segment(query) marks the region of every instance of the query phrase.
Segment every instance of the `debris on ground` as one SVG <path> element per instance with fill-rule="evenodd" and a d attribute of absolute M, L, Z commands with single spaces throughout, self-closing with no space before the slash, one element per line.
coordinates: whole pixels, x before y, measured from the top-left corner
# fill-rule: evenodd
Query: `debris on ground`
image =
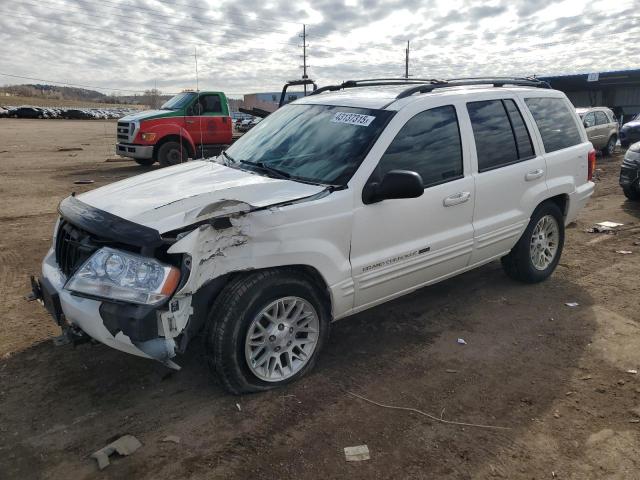
<path fill-rule="evenodd" d="M 115 452 L 123 456 L 127 456 L 132 454 L 142 446 L 141 442 L 137 438 L 132 435 L 125 435 L 90 455 L 97 461 L 99 469 L 102 470 L 110 465 L 109 456 Z"/>
<path fill-rule="evenodd" d="M 347 461 L 360 461 L 369 460 L 370 458 L 369 450 L 367 445 L 358 445 L 360 446 L 346 447 L 344 449 L 345 456 Z"/>
<path fill-rule="evenodd" d="M 83 148 L 79 147 L 60 147 L 56 150 L 59 152 L 82 151 L 83 151 Z"/>
<path fill-rule="evenodd" d="M 160 441 L 167 443 L 173 443 L 178 444 L 181 442 L 181 438 L 179 436 L 173 435 L 169 435 L 165 437 Z"/>
<path fill-rule="evenodd" d="M 566 302 L 565 305 L 569 307 L 575 307 L 579 306 L 579 303 L 577 302 Z"/>
<path fill-rule="evenodd" d="M 462 338 L 458 338 L 457 341 L 458 344 L 462 345 L 466 345 L 468 343 Z"/>
<path fill-rule="evenodd" d="M 113 163 L 120 162 L 128 162 L 132 161 L 128 158 L 122 157 L 111 157 L 113 158 L 108 158 L 104 161 L 107 162 L 115 162 Z"/>
<path fill-rule="evenodd" d="M 631 254 L 634 252 L 627 250 L 616 250 L 616 252 L 614 253 L 625 255 Z"/>
<path fill-rule="evenodd" d="M 625 224 L 608 221 L 604 222 L 596 223 L 594 226 L 586 230 L 587 233 L 600 233 L 615 234 L 618 228 Z"/>
<path fill-rule="evenodd" d="M 633 374 L 637 374 L 638 372 L 638 370 L 634 369 L 633 369 L 626 370 L 626 373 Z"/>
<path fill-rule="evenodd" d="M 588 380 L 592 379 L 592 376 L 588 375 L 581 377 L 580 380 Z"/>
<path fill-rule="evenodd" d="M 241 405 L 238 403 L 236 403 L 236 408 L 239 409 L 237 410 L 241 412 L 242 410 Z"/>
<path fill-rule="evenodd" d="M 91 184 L 95 183 L 95 180 L 87 179 L 80 179 L 82 180 L 78 180 L 74 181 L 74 184 L 82 185 L 85 184 Z"/>

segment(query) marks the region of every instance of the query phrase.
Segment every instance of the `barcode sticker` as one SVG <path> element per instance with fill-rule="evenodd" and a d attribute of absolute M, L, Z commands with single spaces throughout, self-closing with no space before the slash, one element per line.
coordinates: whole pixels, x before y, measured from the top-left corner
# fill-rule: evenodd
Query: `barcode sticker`
<path fill-rule="evenodd" d="M 353 113 L 341 112 L 336 112 L 331 122 L 334 123 L 338 123 L 361 126 L 369 126 L 373 121 L 377 117 L 366 115 Z"/>

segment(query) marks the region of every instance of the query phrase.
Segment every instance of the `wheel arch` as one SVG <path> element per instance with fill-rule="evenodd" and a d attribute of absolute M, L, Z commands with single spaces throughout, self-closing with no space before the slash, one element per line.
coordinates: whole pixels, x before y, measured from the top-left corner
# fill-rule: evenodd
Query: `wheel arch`
<path fill-rule="evenodd" d="M 161 146 L 168 142 L 173 141 L 180 143 L 186 146 L 189 156 L 195 155 L 195 147 L 191 141 L 186 137 L 182 135 L 176 134 L 169 134 L 164 136 L 154 145 L 153 152 L 153 156 L 154 160 L 158 161 L 157 155 L 159 150 Z"/>
<path fill-rule="evenodd" d="M 567 217 L 569 205 L 569 194 L 559 194 L 552 197 L 550 197 L 545 200 L 538 205 L 539 206 L 546 202 L 551 202 L 557 205 L 562 213 L 563 217 Z"/>

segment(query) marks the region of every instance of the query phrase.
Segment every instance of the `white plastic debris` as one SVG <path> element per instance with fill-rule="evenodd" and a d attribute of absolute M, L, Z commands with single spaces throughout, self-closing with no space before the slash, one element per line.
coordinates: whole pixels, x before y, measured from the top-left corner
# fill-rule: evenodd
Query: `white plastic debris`
<path fill-rule="evenodd" d="M 632 254 L 632 251 L 626 250 L 616 250 L 616 253 L 619 254 L 625 255 Z"/>
<path fill-rule="evenodd" d="M 571 307 L 575 307 L 579 306 L 579 303 L 577 302 L 569 302 L 565 303 L 566 306 Z"/>
<path fill-rule="evenodd" d="M 370 459 L 370 455 L 369 450 L 367 444 L 363 445 L 349 447 L 345 447 L 344 450 L 346 461 L 362 461 Z"/>
<path fill-rule="evenodd" d="M 239 409 L 237 410 L 241 412 L 242 410 L 241 405 L 238 403 L 236 403 L 236 408 Z"/>
<path fill-rule="evenodd" d="M 466 345 L 468 343 L 462 338 L 458 338 L 457 341 L 458 344 L 462 345 Z"/>
<path fill-rule="evenodd" d="M 601 227 L 614 229 L 618 227 L 625 225 L 621 223 L 619 223 L 608 221 L 603 221 L 605 222 L 601 222 L 594 224 Z"/>
<path fill-rule="evenodd" d="M 143 445 L 141 443 L 137 438 L 132 435 L 125 435 L 90 455 L 98 462 L 99 469 L 102 470 L 110 465 L 109 456 L 115 452 L 123 456 L 127 456 L 133 453 Z"/>
<path fill-rule="evenodd" d="M 160 441 L 167 443 L 173 443 L 178 444 L 181 442 L 181 438 L 179 436 L 173 435 L 169 435 L 165 437 Z"/>
<path fill-rule="evenodd" d="M 626 373 L 633 374 L 638 374 L 638 370 L 634 369 L 630 369 L 626 371 Z"/>

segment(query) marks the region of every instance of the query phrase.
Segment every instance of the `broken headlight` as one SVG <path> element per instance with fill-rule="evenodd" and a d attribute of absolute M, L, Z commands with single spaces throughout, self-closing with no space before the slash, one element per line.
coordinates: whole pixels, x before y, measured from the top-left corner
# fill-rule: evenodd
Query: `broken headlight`
<path fill-rule="evenodd" d="M 172 266 L 161 263 L 154 259 L 106 247 L 94 253 L 71 278 L 65 285 L 65 289 L 78 293 L 108 299 L 147 305 L 157 305 L 168 299 L 177 287 L 180 277 L 179 270 Z"/>

